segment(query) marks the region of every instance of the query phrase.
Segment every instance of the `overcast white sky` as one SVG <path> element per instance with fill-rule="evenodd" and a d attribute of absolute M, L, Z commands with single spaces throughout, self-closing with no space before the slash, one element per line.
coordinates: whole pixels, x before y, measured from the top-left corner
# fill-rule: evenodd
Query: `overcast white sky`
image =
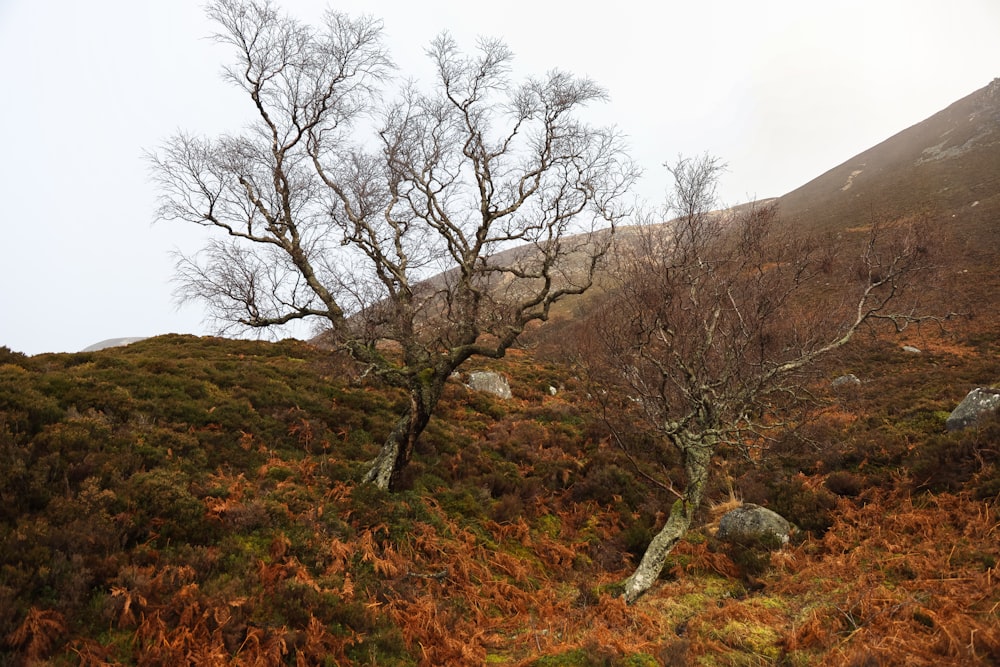
<path fill-rule="evenodd" d="M 781 195 L 1000 77 L 1000 0 L 685 0 L 593 2 L 553 0 L 454 1 L 436 0 L 344 0 L 329 5 L 352 14 L 367 13 L 382 18 L 393 56 L 403 71 L 425 76 L 424 45 L 443 29 L 471 48 L 479 35 L 502 37 L 517 55 L 517 67 L 525 73 L 540 74 L 554 67 L 589 76 L 608 88 L 612 99 L 599 113 L 626 132 L 646 174 L 637 194 L 658 202 L 665 185 L 664 160 L 708 151 L 730 163 L 720 191 L 726 203 Z M 210 333 L 199 306 L 176 307 L 173 297 L 171 249 L 195 250 L 198 235 L 175 224 L 152 223 L 156 195 L 143 155 L 179 129 L 208 134 L 239 130 L 246 116 L 245 101 L 218 75 L 228 53 L 205 38 L 212 31 L 199 0 L 0 0 L 0 344 L 21 352 L 76 351 L 105 338 L 181 333 Z M 322 0 L 282 0 L 277 3 L 302 19 L 315 19 L 328 4 Z"/>

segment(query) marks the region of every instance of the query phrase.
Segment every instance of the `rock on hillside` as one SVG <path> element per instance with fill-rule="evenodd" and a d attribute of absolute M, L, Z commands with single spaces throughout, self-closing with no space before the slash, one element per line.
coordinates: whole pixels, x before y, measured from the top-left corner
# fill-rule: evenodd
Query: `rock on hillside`
<path fill-rule="evenodd" d="M 786 519 L 775 512 L 766 508 L 750 503 L 746 503 L 726 514 L 720 520 L 717 536 L 722 541 L 737 543 L 754 543 L 763 540 L 774 540 L 779 543 L 783 544 L 788 542 L 792 526 Z"/>
<path fill-rule="evenodd" d="M 468 374 L 467 386 L 472 390 L 484 392 L 492 394 L 502 399 L 508 399 L 512 397 L 512 393 L 507 379 L 498 373 L 490 371 L 474 371 Z"/>
<path fill-rule="evenodd" d="M 1000 409 L 1000 390 L 988 388 L 976 388 L 971 391 L 949 416 L 946 422 L 946 429 L 951 430 L 960 430 L 975 425 L 985 415 Z"/>

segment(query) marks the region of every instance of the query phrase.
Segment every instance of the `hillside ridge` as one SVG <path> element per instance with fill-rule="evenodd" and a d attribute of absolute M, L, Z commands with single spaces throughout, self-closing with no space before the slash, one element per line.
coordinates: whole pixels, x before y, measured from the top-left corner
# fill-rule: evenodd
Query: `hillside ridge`
<path fill-rule="evenodd" d="M 901 215 L 929 207 L 941 213 L 949 213 L 972 207 L 974 203 L 993 215 L 1000 207 L 1000 77 L 922 121 L 903 130 L 827 171 L 779 198 L 784 216 L 825 231 L 870 212 L 873 207 Z"/>

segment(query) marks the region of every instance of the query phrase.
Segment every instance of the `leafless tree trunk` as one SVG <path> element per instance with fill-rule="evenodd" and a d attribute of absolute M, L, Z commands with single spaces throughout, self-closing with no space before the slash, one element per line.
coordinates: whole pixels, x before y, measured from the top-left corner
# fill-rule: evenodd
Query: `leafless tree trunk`
<path fill-rule="evenodd" d="M 752 204 L 730 211 L 713 211 L 715 182 L 723 166 L 713 157 L 680 160 L 670 168 L 676 192 L 668 210 L 677 216 L 668 222 L 621 229 L 618 238 L 616 286 L 605 306 L 592 316 L 595 335 L 585 356 L 609 409 L 640 425 L 679 455 L 684 471 L 683 491 L 633 574 L 624 583 L 623 597 L 631 603 L 644 593 L 657 579 L 671 550 L 688 530 L 703 498 L 714 454 L 722 442 L 744 450 L 761 441 L 759 436 L 766 424 L 780 421 L 773 408 L 800 393 L 803 371 L 819 358 L 847 344 L 864 327 L 887 321 L 899 329 L 919 319 L 914 305 L 905 301 L 907 284 L 924 266 L 925 250 L 913 228 L 872 224 L 866 240 L 850 245 L 857 258 L 845 275 L 828 276 L 830 258 L 817 241 L 795 237 L 777 228 L 775 206 Z"/>
<path fill-rule="evenodd" d="M 369 375 L 409 391 L 410 402 L 364 480 L 392 488 L 435 408 L 446 378 L 472 356 L 502 357 L 531 322 L 547 320 L 553 303 L 588 290 L 618 221 L 630 212 L 621 204 L 637 174 L 615 130 L 589 126 L 577 117 L 582 106 L 605 99 L 605 92 L 593 82 L 558 71 L 519 83 L 510 80 L 511 51 L 498 40 L 481 40 L 476 53 L 466 56 L 446 33 L 435 39 L 428 50 L 437 78 L 427 91 L 409 83 L 387 96 L 392 66 L 382 46 L 379 22 L 329 12 L 322 27 L 306 26 L 282 14 L 267 0 L 213 0 L 207 12 L 219 27 L 218 40 L 235 50 L 235 63 L 226 69 L 230 81 L 246 92 L 258 118 L 245 133 L 208 139 L 178 134 L 150 159 L 162 193 L 158 217 L 201 225 L 222 232 L 197 255 L 179 260 L 181 297 L 203 299 L 219 321 L 238 328 L 265 329 L 312 317 L 323 321 L 337 345 L 364 365 Z"/>
<path fill-rule="evenodd" d="M 415 443 L 427 425 L 443 389 L 444 383 L 448 376 L 434 373 L 413 380 L 409 394 L 409 405 L 388 436 L 378 456 L 361 481 L 373 483 L 382 488 L 389 488 L 393 486 L 394 476 L 403 470 L 409 461 Z"/>
<path fill-rule="evenodd" d="M 639 564 L 631 575 L 623 582 L 622 596 L 629 602 L 633 602 L 651 587 L 661 573 L 672 550 L 688 531 L 700 506 L 708 479 L 711 459 L 715 444 L 710 436 L 685 440 L 685 435 L 678 435 L 676 445 L 681 453 L 685 472 L 686 484 L 682 497 L 675 501 L 665 523 L 647 547 Z"/>

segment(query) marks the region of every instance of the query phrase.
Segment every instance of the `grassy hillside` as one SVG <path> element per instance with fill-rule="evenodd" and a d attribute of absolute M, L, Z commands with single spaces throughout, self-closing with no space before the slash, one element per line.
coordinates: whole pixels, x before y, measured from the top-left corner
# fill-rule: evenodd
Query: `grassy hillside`
<path fill-rule="evenodd" d="M 802 428 L 776 444 L 769 465 L 729 464 L 713 488 L 712 503 L 723 507 L 733 493 L 781 511 L 803 529 L 794 544 L 774 554 L 736 552 L 714 541 L 711 510 L 676 553 L 661 585 L 628 609 L 612 595 L 671 500 L 667 491 L 648 486 L 609 440 L 572 371 L 534 355 L 516 353 L 498 368 L 510 376 L 514 399 L 504 402 L 452 384 L 417 453 L 405 491 L 391 496 L 354 482 L 387 429 L 402 397 L 380 387 L 351 384 L 347 365 L 301 342 L 264 343 L 168 336 L 92 353 L 27 357 L 5 351 L 0 362 L 0 512 L 0 664 L 421 664 L 650 665 L 797 664 L 988 664 L 1000 658 L 998 509 L 1000 421 L 957 435 L 943 432 L 943 418 L 970 386 L 1000 377 L 1000 340 L 978 333 L 906 341 L 925 347 L 922 356 L 900 352 L 897 341 L 859 345 L 824 371 L 824 378 L 850 370 L 867 381 L 855 392 L 832 394 L 823 378 L 814 389 L 824 396 Z"/>
<path fill-rule="evenodd" d="M 891 224 L 921 221 L 935 231 L 928 253 L 938 267 L 926 306 L 959 315 L 940 325 L 857 340 L 819 367 L 808 392 L 813 396 L 756 462 L 720 450 L 705 508 L 653 590 L 629 608 L 615 595 L 676 497 L 653 482 L 615 444 L 572 360 L 575 317 L 603 294 L 565 302 L 559 318 L 530 332 L 522 349 L 489 366 L 508 375 L 514 396 L 505 402 L 451 381 L 395 495 L 356 483 L 406 399 L 394 390 L 357 379 L 357 369 L 333 354 L 302 342 L 269 343 L 167 335 L 97 352 L 25 356 L 0 347 L 0 665 L 628 665 L 844 665 L 1000 665 L 1000 417 L 963 432 L 946 432 L 945 418 L 971 388 L 1000 383 L 1000 279 L 1000 83 L 996 82 L 780 199 L 784 222 L 830 239 L 831 252 L 848 253 L 874 218 Z M 769 506 L 799 526 L 792 543 L 774 552 L 721 545 L 713 535 L 720 514 L 741 500 Z M 849 372 L 862 384 L 837 389 L 829 381 Z M 633 433 L 633 446 L 654 446 Z"/>

